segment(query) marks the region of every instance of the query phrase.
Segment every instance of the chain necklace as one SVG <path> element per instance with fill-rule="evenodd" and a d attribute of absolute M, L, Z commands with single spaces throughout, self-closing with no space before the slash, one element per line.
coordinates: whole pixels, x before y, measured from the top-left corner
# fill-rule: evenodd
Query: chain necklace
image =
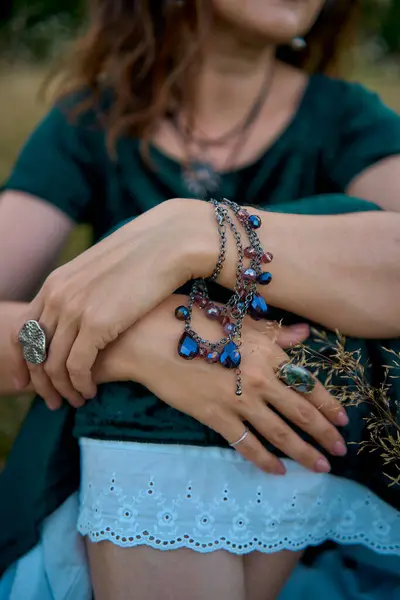
<path fill-rule="evenodd" d="M 269 95 L 274 74 L 274 69 L 267 73 L 259 94 L 248 113 L 242 121 L 234 126 L 227 132 L 216 138 L 204 138 L 194 136 L 189 127 L 181 124 L 176 114 L 171 114 L 170 121 L 186 149 L 191 145 L 198 147 L 194 153 L 188 152 L 188 163 L 183 169 L 183 179 L 189 192 L 198 197 L 205 198 L 217 193 L 220 188 L 221 178 L 219 174 L 208 157 L 208 152 L 211 147 L 221 147 L 236 137 L 236 141 L 226 160 L 226 166 L 228 166 L 244 145 L 251 127 L 257 119 Z"/>
<path fill-rule="evenodd" d="M 189 298 L 188 306 L 179 306 L 175 312 L 176 318 L 185 322 L 184 331 L 178 345 L 178 354 L 185 359 L 203 358 L 210 363 L 220 363 L 223 367 L 236 370 L 236 395 L 242 395 L 242 384 L 240 367 L 241 359 L 240 349 L 241 345 L 241 336 L 244 318 L 248 313 L 255 321 L 266 317 L 268 308 L 262 296 L 257 293 L 257 285 L 268 285 L 273 278 L 269 272 L 262 272 L 262 264 L 270 263 L 273 258 L 272 254 L 264 251 L 256 231 L 261 225 L 261 220 L 257 215 L 252 215 L 235 203 L 227 199 L 218 200 L 212 199 L 208 201 L 213 205 L 218 228 L 220 243 L 220 251 L 216 267 L 208 281 L 217 281 L 226 260 L 228 230 L 233 234 L 237 251 L 236 279 L 233 293 L 226 305 L 221 308 L 211 302 L 208 292 L 207 281 L 203 279 L 194 281 Z M 194 306 L 204 311 L 208 318 L 218 321 L 223 328 L 224 336 L 215 342 L 204 339 L 194 331 L 191 324 Z M 245 232 L 249 245 L 244 248 L 240 231 L 231 212 Z M 244 263 L 246 258 L 250 260 L 250 266 L 246 269 Z"/>

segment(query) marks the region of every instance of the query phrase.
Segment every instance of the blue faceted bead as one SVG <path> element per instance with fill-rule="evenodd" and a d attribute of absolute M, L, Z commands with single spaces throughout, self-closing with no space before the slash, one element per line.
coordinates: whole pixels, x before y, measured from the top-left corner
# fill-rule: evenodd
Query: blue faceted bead
<path fill-rule="evenodd" d="M 262 223 L 261 218 L 256 215 L 251 215 L 248 219 L 249 226 L 253 229 L 258 229 L 261 227 Z"/>
<path fill-rule="evenodd" d="M 224 347 L 221 353 L 220 362 L 222 366 L 228 369 L 234 369 L 239 367 L 241 360 L 241 356 L 237 346 L 234 342 L 230 341 Z"/>
<path fill-rule="evenodd" d="M 199 355 L 200 348 L 199 345 L 193 337 L 186 333 L 184 333 L 181 337 L 179 341 L 178 348 L 178 354 L 183 358 L 187 360 L 191 360 L 195 358 Z"/>
<path fill-rule="evenodd" d="M 251 303 L 249 307 L 249 314 L 251 318 L 257 321 L 267 317 L 268 310 L 268 306 L 262 296 L 258 294 L 255 294 Z"/>
<path fill-rule="evenodd" d="M 268 285 L 272 280 L 272 274 L 269 272 L 263 272 L 265 273 L 261 273 L 257 278 L 257 282 L 261 285 Z"/>

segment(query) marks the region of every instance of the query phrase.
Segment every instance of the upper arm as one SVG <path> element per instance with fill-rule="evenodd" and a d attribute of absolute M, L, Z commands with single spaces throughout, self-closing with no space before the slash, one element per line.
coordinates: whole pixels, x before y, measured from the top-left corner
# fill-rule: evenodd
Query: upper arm
<path fill-rule="evenodd" d="M 39 284 L 55 264 L 60 250 L 64 245 L 74 223 L 93 221 L 93 203 L 97 181 L 95 170 L 96 160 L 90 146 L 88 128 L 83 126 L 82 121 L 71 123 L 65 110 L 59 107 L 54 107 L 32 134 L 24 146 L 0 198 L 0 299 L 15 300 L 25 299 L 34 292 Z"/>
<path fill-rule="evenodd" d="M 350 184 L 347 191 L 352 196 L 365 199 L 375 203 L 385 210 L 396 212 L 400 212 L 400 155 L 386 158 L 365 170 L 356 177 Z"/>
<path fill-rule="evenodd" d="M 0 199 L 0 301 L 9 300 L 27 300 L 36 290 L 39 285 L 55 265 L 60 252 L 66 241 L 73 226 L 73 221 L 64 213 L 49 203 L 21 192 L 9 190 L 3 193 Z"/>
<path fill-rule="evenodd" d="M 336 87 L 336 95 L 335 99 L 338 109 L 332 121 L 332 127 L 335 133 L 331 135 L 334 142 L 325 154 L 327 173 L 337 191 L 370 201 L 387 210 L 400 210 L 400 116 L 384 104 L 376 94 L 367 90 L 361 85 L 339 82 Z"/>

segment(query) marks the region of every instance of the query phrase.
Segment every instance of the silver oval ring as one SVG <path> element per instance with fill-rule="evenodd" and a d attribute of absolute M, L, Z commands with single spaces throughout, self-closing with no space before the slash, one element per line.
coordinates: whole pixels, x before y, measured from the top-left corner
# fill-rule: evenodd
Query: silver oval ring
<path fill-rule="evenodd" d="M 244 432 L 240 438 L 235 442 L 229 444 L 232 448 L 236 448 L 239 444 L 245 440 L 249 433 L 249 429 L 246 427 Z"/>
<path fill-rule="evenodd" d="M 47 357 L 46 342 L 46 336 L 44 330 L 36 320 L 30 320 L 25 322 L 19 333 L 18 338 L 20 344 L 21 344 L 25 361 L 34 365 L 39 365 L 45 362 Z"/>
<path fill-rule="evenodd" d="M 301 366 L 291 363 L 285 363 L 278 369 L 278 378 L 286 385 L 290 388 L 299 393 L 306 394 L 311 394 L 315 387 L 317 382 L 313 375 L 308 370 Z"/>

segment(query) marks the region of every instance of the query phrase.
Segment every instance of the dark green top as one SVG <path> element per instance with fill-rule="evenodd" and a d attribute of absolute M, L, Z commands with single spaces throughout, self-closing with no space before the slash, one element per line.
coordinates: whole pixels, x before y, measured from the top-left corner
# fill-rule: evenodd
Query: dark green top
<path fill-rule="evenodd" d="M 281 136 L 251 165 L 223 175 L 221 194 L 244 205 L 258 205 L 268 210 L 310 214 L 331 214 L 376 209 L 373 205 L 347 197 L 344 193 L 350 181 L 361 171 L 387 156 L 400 153 L 400 118 L 381 103 L 378 97 L 356 84 L 349 84 L 319 75 L 312 77 L 297 112 Z M 169 198 L 190 196 L 182 181 L 180 165 L 157 150 L 151 149 L 152 168 L 142 159 L 138 140 L 121 138 L 117 147 L 117 160 L 110 160 L 106 149 L 105 134 L 92 111 L 72 122 L 67 113 L 74 100 L 69 100 L 51 111 L 29 139 L 6 185 L 7 189 L 21 190 L 50 202 L 77 221 L 92 224 L 94 242 L 125 220 L 136 216 Z M 37 399 L 18 439 L 0 482 L 0 567 L 35 543 L 39 522 L 78 485 L 77 450 L 71 434 L 73 415 L 68 407 L 51 414 Z M 131 383 L 102 385 L 96 398 L 75 414 L 75 435 L 97 438 L 206 445 L 226 445 L 220 436 L 191 418 L 167 406 L 141 386 Z M 399 488 L 388 488 L 381 474 L 383 465 L 368 454 L 357 455 L 357 446 L 350 446 L 348 458 L 332 460 L 334 472 L 361 481 L 387 500 L 400 508 Z M 380 375 L 380 344 L 359 340 L 348 340 L 350 349 L 360 348 L 365 361 L 373 357 L 375 369 L 369 375 L 378 383 Z M 350 410 L 351 423 L 345 436 L 352 441 L 361 441 L 364 431 L 363 420 L 367 407 Z M 270 318 L 284 316 L 286 323 L 297 318 L 275 310 Z M 16 486 L 16 472 L 20 479 Z"/>
<path fill-rule="evenodd" d="M 351 180 L 363 170 L 383 158 L 400 152 L 400 118 L 383 104 L 377 95 L 356 84 L 351 84 L 317 75 L 311 78 L 297 112 L 282 134 L 253 164 L 223 176 L 221 194 L 242 204 L 271 206 L 318 194 L 343 193 Z M 104 133 L 94 112 L 87 113 L 76 122 L 69 118 L 68 111 L 75 102 L 69 99 L 49 113 L 27 142 L 7 183 L 5 188 L 21 190 L 39 197 L 56 206 L 76 221 L 91 223 L 96 241 L 123 220 L 136 216 L 171 197 L 190 197 L 181 179 L 180 164 L 154 149 L 150 152 L 155 169 L 148 169 L 139 152 L 139 141 L 132 139 L 121 139 L 117 147 L 118 159 L 111 161 L 107 152 Z"/>

